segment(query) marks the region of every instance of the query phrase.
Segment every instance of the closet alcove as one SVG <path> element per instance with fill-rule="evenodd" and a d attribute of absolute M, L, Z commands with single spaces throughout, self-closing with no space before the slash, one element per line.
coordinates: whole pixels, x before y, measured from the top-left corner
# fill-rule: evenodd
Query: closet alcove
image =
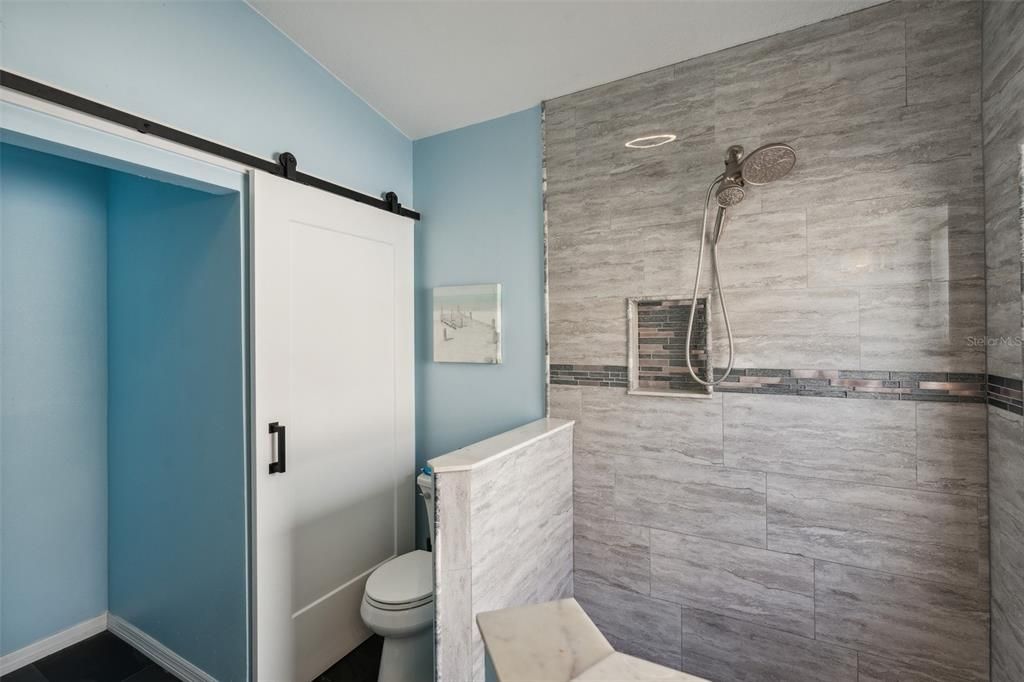
<path fill-rule="evenodd" d="M 125 163 L 107 163 L 101 156 L 62 152 L 58 145 L 25 144 L 28 139 L 8 134 L 0 148 L 0 203 L 2 207 L 2 333 L 3 591 L 5 644 L 13 650 L 79 624 L 105 618 L 111 630 L 146 633 L 210 675 L 226 680 L 246 679 L 248 668 L 247 466 L 245 309 L 243 208 L 240 192 L 191 182 L 174 183 L 172 176 L 144 177 Z"/>

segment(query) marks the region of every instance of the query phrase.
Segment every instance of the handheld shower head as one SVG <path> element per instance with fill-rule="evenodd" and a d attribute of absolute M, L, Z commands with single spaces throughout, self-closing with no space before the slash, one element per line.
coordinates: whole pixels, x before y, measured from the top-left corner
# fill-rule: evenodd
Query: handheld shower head
<path fill-rule="evenodd" d="M 711 293 L 716 290 L 728 341 L 728 361 L 723 375 L 716 379 L 712 372 L 702 379 L 694 369 L 691 358 L 691 342 L 697 305 L 690 306 L 685 345 L 686 365 L 692 379 L 709 390 L 724 381 L 731 373 L 735 357 L 735 346 L 724 294 L 719 274 L 718 247 L 724 231 L 728 209 L 740 203 L 745 197 L 747 185 L 755 186 L 770 183 L 787 175 L 793 168 L 796 162 L 796 153 L 792 147 L 783 143 L 773 143 L 764 145 L 745 157 L 743 146 L 731 145 L 726 151 L 724 172 L 713 180 L 707 189 L 704 204 L 693 297 L 692 301 L 697 302 L 701 283 L 705 244 L 710 242 L 714 276 Z M 713 231 L 708 234 L 708 215 L 713 193 L 719 208 Z"/>
<path fill-rule="evenodd" d="M 770 143 L 757 149 L 743 159 L 740 168 L 740 173 L 744 182 L 753 185 L 763 185 L 782 178 L 792 170 L 796 162 L 796 153 L 792 147 L 783 143 Z"/>
<path fill-rule="evenodd" d="M 715 194 L 716 201 L 720 207 L 725 208 L 731 207 L 740 203 L 745 198 L 745 191 L 741 181 L 733 178 L 725 178 L 721 183 Z"/>

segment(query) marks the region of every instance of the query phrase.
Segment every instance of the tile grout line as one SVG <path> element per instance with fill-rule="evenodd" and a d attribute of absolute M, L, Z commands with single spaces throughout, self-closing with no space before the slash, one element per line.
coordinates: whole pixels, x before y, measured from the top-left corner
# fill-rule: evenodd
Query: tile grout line
<path fill-rule="evenodd" d="M 768 472 L 761 470 L 733 467 L 722 464 L 700 463 L 695 460 L 679 461 L 647 457 L 630 454 L 604 455 L 604 453 L 596 453 L 615 458 L 620 457 L 658 462 L 665 464 L 679 464 L 700 467 L 705 467 L 711 470 L 720 471 L 770 474 L 784 477 L 842 484 L 863 486 L 922 493 L 932 495 L 942 495 L 954 498 L 980 498 L 981 494 L 969 491 L 955 492 L 919 487 L 915 484 L 911 487 L 894 485 L 890 484 L 831 478 L 775 471 Z"/>
<path fill-rule="evenodd" d="M 758 550 L 781 556 L 805 559 L 812 562 L 816 570 L 818 563 L 831 564 L 865 572 L 919 582 L 954 589 L 986 591 L 976 585 L 948 582 L 876 569 L 829 559 L 822 558 L 751 545 L 747 545 L 705 536 L 671 530 L 655 526 L 647 527 L 616 520 L 612 522 L 639 528 L 643 528 L 671 534 L 694 540 L 703 540 L 738 548 Z M 651 546 L 648 554 L 671 559 L 670 555 L 660 552 L 655 552 Z M 642 596 L 650 596 L 629 588 L 621 588 Z M 801 594 L 790 590 L 780 590 L 794 594 Z"/>

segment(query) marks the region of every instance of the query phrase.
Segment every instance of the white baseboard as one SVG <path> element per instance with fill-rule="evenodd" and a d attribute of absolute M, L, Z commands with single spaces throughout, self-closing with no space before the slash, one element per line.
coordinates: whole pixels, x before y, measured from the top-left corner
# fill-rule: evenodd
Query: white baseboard
<path fill-rule="evenodd" d="M 147 656 L 163 668 L 185 682 L 217 682 L 215 678 L 182 657 L 132 624 L 117 616 L 110 614 L 107 619 L 107 629 L 114 634 Z"/>
<path fill-rule="evenodd" d="M 82 622 L 6 655 L 0 658 L 0 675 L 5 675 L 106 630 L 108 626 L 108 614 L 104 613 L 98 616 Z"/>

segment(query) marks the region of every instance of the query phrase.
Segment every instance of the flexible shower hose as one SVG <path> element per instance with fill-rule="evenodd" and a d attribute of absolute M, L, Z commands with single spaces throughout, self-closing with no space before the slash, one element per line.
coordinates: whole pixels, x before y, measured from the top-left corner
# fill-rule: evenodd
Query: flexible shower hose
<path fill-rule="evenodd" d="M 714 234 L 711 238 L 711 256 L 713 272 L 713 289 L 709 291 L 706 323 L 710 325 L 710 300 L 716 288 L 719 297 L 729 348 L 728 362 L 724 374 L 718 379 L 713 379 L 713 370 L 709 368 L 710 381 L 698 377 L 692 366 L 691 357 L 691 341 L 698 296 L 702 273 L 705 242 L 707 238 L 707 225 L 708 211 L 714 186 L 725 178 L 723 173 L 709 185 L 704 203 L 701 236 L 693 297 L 691 303 L 687 328 L 685 353 L 687 367 L 692 378 L 701 385 L 712 387 L 721 383 L 730 375 L 734 361 L 734 342 L 725 299 L 720 279 L 717 247 L 724 231 L 726 208 L 719 207 Z"/>

